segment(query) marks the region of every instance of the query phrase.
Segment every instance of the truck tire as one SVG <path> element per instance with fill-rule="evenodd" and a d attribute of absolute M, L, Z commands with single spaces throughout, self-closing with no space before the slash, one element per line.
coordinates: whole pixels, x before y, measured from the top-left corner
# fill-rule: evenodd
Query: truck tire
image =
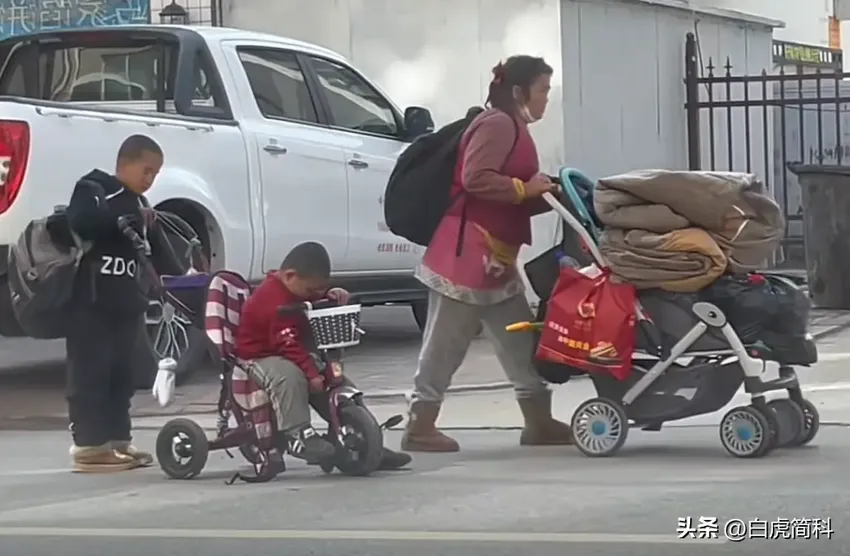
<path fill-rule="evenodd" d="M 157 362 L 164 357 L 172 357 L 177 361 L 176 380 L 177 385 L 183 385 L 199 368 L 210 366 L 212 349 L 205 331 L 197 318 L 193 321 L 190 315 L 183 315 L 174 307 L 170 305 L 163 306 L 159 301 L 152 300 L 147 313 L 145 327 L 147 338 L 148 359 Z M 169 228 L 164 228 L 167 237 L 174 247 L 187 272 L 192 262 L 185 254 L 188 241 L 184 235 L 197 235 L 194 229 L 182 217 L 170 212 L 160 212 L 160 216 L 167 218 L 181 230 L 180 234 Z M 200 316 L 203 308 L 204 292 L 192 292 L 191 299 L 180 299 Z"/>
<path fill-rule="evenodd" d="M 419 301 L 411 303 L 411 306 L 413 314 L 414 319 L 420 331 L 423 332 L 427 321 L 427 315 L 428 311 L 427 308 L 428 304 L 427 301 Z"/>

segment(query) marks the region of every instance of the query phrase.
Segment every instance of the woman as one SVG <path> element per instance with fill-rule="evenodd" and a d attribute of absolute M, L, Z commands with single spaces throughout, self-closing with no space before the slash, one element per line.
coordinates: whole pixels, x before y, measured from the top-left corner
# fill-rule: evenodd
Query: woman
<path fill-rule="evenodd" d="M 504 327 L 512 322 L 533 320 L 516 263 L 520 247 L 531 242 L 531 216 L 550 210 L 540 195 L 555 190 L 550 180 L 539 172 L 538 150 L 526 126 L 542 118 L 547 104 L 553 70 L 542 58 L 515 55 L 494 68 L 487 101 L 488 109 L 476 116 L 462 137 L 452 194 L 458 199 L 444 217 L 426 251 L 416 277 L 429 288 L 428 315 L 410 409 L 410 418 L 401 444 L 405 451 L 452 452 L 459 450 L 458 442 L 438 431 L 435 425 L 444 396 L 482 322 L 499 361 L 513 385 L 525 423 L 520 439 L 521 445 L 559 445 L 573 443 L 569 426 L 551 418 L 551 391 L 531 367 L 532 335 L 506 332 Z"/>

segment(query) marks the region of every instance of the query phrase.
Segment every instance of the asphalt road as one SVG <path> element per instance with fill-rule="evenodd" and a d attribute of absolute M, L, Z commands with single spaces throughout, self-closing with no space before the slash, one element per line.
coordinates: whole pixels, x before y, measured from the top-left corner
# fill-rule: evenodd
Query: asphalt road
<path fill-rule="evenodd" d="M 212 456 L 205 474 L 191 482 L 168 481 L 157 468 L 114 475 L 72 475 L 66 470 L 66 435 L 60 432 L 4 433 L 0 438 L 0 492 L 0 553 L 4 556 L 147 556 L 151 554 L 266 556 L 270 554 L 329 556 L 428 556 L 439 554 L 471 556 L 564 555 L 680 556 L 687 552 L 700 556 L 717 554 L 832 555 L 849 553 L 848 502 L 846 463 L 850 457 L 850 428 L 826 426 L 812 448 L 778 451 L 761 460 L 738 460 L 727 456 L 718 443 L 716 427 L 687 427 L 634 435 L 617 459 L 591 460 L 568 448 L 519 448 L 515 431 L 457 431 L 463 453 L 418 455 L 411 470 L 358 479 L 323 473 L 293 462 L 285 475 L 266 485 L 223 484 L 238 464 L 219 453 Z M 780 532 L 783 520 L 805 520 L 783 540 L 765 540 L 760 533 L 742 533 L 742 542 L 728 542 L 723 533 L 729 519 Z M 700 517 L 717 519 L 718 528 L 704 527 L 705 539 L 679 538 L 678 521 L 689 518 L 698 524 Z M 812 519 L 831 519 L 832 538 L 812 539 Z M 154 432 L 140 431 L 138 441 L 152 446 Z M 398 443 L 395 431 L 387 441 Z"/>

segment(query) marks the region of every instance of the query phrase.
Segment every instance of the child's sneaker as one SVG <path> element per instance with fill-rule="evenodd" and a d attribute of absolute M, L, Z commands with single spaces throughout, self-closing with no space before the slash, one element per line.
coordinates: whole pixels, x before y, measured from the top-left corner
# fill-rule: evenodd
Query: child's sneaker
<path fill-rule="evenodd" d="M 72 471 L 79 473 L 107 473 L 131 470 L 140 466 L 139 462 L 129 455 L 119 453 L 112 449 L 110 443 L 102 446 L 90 446 L 82 447 L 73 445 L 70 450 L 73 462 L 73 466 Z"/>
<path fill-rule="evenodd" d="M 333 457 L 335 453 L 335 448 L 331 443 L 322 437 L 311 427 L 307 427 L 298 433 L 290 439 L 288 447 L 291 455 L 304 460 L 311 464 L 316 464 Z"/>
<path fill-rule="evenodd" d="M 110 444 L 114 450 L 120 454 L 129 456 L 139 463 L 139 467 L 149 467 L 155 462 L 152 454 L 139 450 L 129 441 L 114 441 Z"/>

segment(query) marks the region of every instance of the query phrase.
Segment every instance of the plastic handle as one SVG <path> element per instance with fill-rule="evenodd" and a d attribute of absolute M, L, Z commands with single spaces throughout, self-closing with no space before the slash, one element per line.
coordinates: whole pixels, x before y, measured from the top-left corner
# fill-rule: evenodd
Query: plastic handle
<path fill-rule="evenodd" d="M 505 327 L 506 332 L 516 332 L 538 330 L 543 327 L 543 323 L 537 322 L 519 322 L 511 324 Z"/>

